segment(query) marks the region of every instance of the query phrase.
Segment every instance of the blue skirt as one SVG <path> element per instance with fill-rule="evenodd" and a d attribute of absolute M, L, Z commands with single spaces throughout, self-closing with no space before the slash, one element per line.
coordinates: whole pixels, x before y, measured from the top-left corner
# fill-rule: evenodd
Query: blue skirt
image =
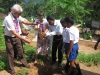
<path fill-rule="evenodd" d="M 78 43 L 75 43 L 73 46 L 69 56 L 69 59 L 67 60 L 72 61 L 76 59 L 78 55 L 78 51 L 79 47 L 78 48 Z M 65 52 L 67 55 L 67 51 L 68 53 L 70 43 L 65 43 L 64 48 L 65 48 Z"/>

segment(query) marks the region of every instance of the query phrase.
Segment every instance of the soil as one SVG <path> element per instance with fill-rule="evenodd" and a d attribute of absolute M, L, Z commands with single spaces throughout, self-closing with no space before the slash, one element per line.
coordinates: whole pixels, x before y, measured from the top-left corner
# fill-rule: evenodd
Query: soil
<path fill-rule="evenodd" d="M 65 75 L 63 71 L 62 72 L 62 67 L 60 68 L 57 67 L 57 64 L 56 64 L 53 66 L 50 65 L 50 61 L 44 60 L 40 63 L 34 64 L 32 63 L 34 62 L 29 63 L 30 67 L 28 70 L 28 74 L 25 75 Z M 94 50 L 94 48 L 95 42 L 91 41 L 80 40 L 79 43 L 79 49 L 80 47 L 79 52 L 85 52 L 87 54 L 100 52 L 100 45 L 99 43 L 98 50 Z M 85 63 L 80 62 L 80 64 L 81 70 L 83 75 L 100 75 L 100 65 L 97 65 L 89 66 Z M 0 75 L 11 75 L 5 70 L 1 71 L 0 70 Z M 16 72 L 20 70 L 20 67 L 16 66 L 15 65 L 15 70 Z M 35 43 L 33 42 L 30 43 L 31 46 L 36 45 L 36 41 Z M 34 35 L 28 35 L 28 39 L 29 38 L 29 36 L 32 41 L 32 36 Z M 63 61 L 63 67 L 65 65 L 65 61 Z"/>

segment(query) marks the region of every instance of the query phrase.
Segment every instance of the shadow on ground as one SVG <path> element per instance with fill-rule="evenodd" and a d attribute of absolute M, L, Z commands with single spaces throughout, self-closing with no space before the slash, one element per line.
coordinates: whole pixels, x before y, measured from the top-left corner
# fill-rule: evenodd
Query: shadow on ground
<path fill-rule="evenodd" d="M 50 61 L 45 60 L 45 57 L 42 57 L 42 60 L 40 64 L 40 62 L 36 64 L 33 65 L 38 68 L 38 72 L 37 70 L 38 74 L 39 75 L 68 75 L 62 72 L 63 68 L 64 67 L 58 67 L 57 64 L 57 62 L 53 67 L 50 63 Z M 81 69 L 83 75 L 100 75 L 99 73 L 96 73 L 85 70 Z M 64 65 L 63 64 L 63 66 L 64 66 Z"/>
<path fill-rule="evenodd" d="M 100 75 L 100 74 L 96 73 L 95 73 L 88 71 L 81 69 L 83 70 L 81 70 L 83 75 Z"/>

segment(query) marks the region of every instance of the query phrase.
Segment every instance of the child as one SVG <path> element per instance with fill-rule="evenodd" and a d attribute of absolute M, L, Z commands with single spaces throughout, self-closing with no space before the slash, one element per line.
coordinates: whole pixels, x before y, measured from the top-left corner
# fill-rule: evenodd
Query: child
<path fill-rule="evenodd" d="M 67 17 L 65 18 L 65 23 L 67 28 L 69 28 L 67 30 L 68 31 L 68 34 L 66 33 L 66 35 L 69 35 L 66 37 L 69 40 L 67 43 L 69 43 L 69 46 L 68 46 L 69 47 L 66 56 L 68 58 L 68 61 L 70 62 L 70 70 L 69 70 L 69 75 L 82 75 L 78 62 L 76 61 L 77 55 L 78 55 L 78 50 L 79 48 L 78 48 L 78 41 L 79 41 L 79 30 L 75 26 L 72 25 L 74 24 L 74 20 L 73 17 L 70 16 L 70 17 Z M 78 70 L 76 71 L 76 70 Z M 77 71 L 79 71 L 77 72 Z"/>
<path fill-rule="evenodd" d="M 49 46 L 49 41 L 47 37 L 44 37 L 48 31 L 48 25 L 47 21 L 43 19 L 43 15 L 44 15 L 43 11 L 39 11 L 38 14 L 38 18 L 35 22 L 38 24 L 34 26 L 36 27 L 34 28 L 38 31 L 38 35 L 37 46 L 35 58 L 35 62 L 33 63 L 37 63 L 36 59 L 37 61 L 37 56 L 39 53 L 43 53 L 43 52 L 47 54 L 47 57 L 46 57 L 48 61 L 49 57 L 48 59 Z"/>
<path fill-rule="evenodd" d="M 68 28 L 66 27 L 66 25 L 65 25 L 65 18 L 64 18 L 59 21 L 61 22 L 63 29 L 63 32 L 62 35 L 63 35 L 63 47 L 65 48 L 63 50 L 65 50 L 65 53 L 67 53 L 69 47 L 68 32 L 67 30 Z M 68 58 L 66 58 L 67 59 L 67 62 L 64 68 L 65 69 L 65 72 L 68 72 L 68 70 L 70 66 L 69 66 L 69 61 Z M 63 51 L 64 52 L 64 51 Z"/>

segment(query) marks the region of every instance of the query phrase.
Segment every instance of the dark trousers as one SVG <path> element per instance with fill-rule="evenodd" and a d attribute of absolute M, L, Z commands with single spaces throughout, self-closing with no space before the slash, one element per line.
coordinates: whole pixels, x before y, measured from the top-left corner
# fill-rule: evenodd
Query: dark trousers
<path fill-rule="evenodd" d="M 18 53 L 16 47 L 17 46 L 13 46 L 14 50 L 14 59 L 18 59 L 17 56 L 18 58 Z M 22 47 L 23 49 L 23 41 L 21 39 Z M 24 54 L 24 49 L 23 52 Z"/>
<path fill-rule="evenodd" d="M 16 37 L 12 37 L 14 38 L 7 36 L 5 36 L 5 40 L 6 48 L 8 59 L 9 68 L 9 72 L 14 73 L 15 72 L 14 69 L 14 48 L 16 48 L 16 51 L 20 60 L 23 65 L 27 65 L 27 62 L 24 56 L 23 51 L 22 44 L 20 39 Z"/>
<path fill-rule="evenodd" d="M 58 63 L 62 63 L 62 57 L 64 56 L 62 55 L 62 46 L 63 46 L 63 44 L 60 44 L 62 40 L 62 35 L 59 35 L 60 36 L 56 35 L 53 37 L 53 44 L 52 44 L 52 62 L 56 62 L 56 53 L 58 49 Z M 60 46 L 58 47 L 58 45 Z M 60 45 L 59 44 L 60 44 Z"/>

